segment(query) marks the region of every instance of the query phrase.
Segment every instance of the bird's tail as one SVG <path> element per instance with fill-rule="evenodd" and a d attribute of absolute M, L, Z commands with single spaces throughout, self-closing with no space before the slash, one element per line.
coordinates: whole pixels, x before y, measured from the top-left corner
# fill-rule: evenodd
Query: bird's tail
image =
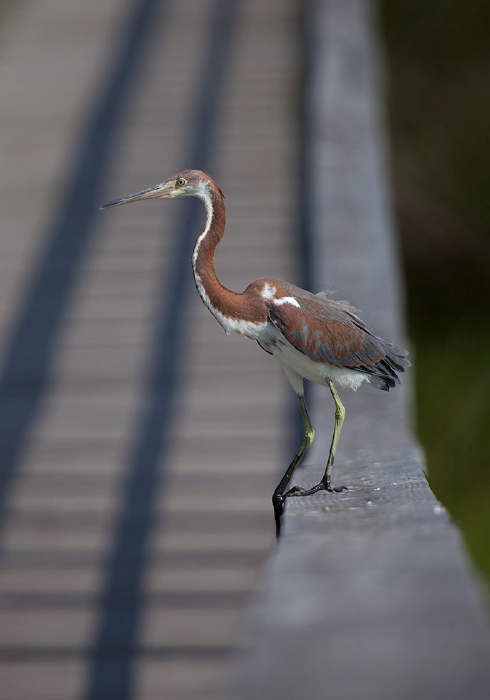
<path fill-rule="evenodd" d="M 407 359 L 408 351 L 404 350 L 381 338 L 376 338 L 385 352 L 385 357 L 376 364 L 370 378 L 372 384 L 382 390 L 387 391 L 401 382 L 397 373 L 404 372 L 406 368 L 411 367 L 411 362 Z"/>

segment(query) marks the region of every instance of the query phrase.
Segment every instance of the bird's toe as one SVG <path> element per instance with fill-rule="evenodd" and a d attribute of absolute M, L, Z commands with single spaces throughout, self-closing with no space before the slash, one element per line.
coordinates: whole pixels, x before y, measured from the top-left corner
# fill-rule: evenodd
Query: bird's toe
<path fill-rule="evenodd" d="M 292 496 L 297 496 L 306 495 L 307 491 L 304 487 L 294 486 L 288 491 L 284 494 L 284 499 L 285 499 Z"/>

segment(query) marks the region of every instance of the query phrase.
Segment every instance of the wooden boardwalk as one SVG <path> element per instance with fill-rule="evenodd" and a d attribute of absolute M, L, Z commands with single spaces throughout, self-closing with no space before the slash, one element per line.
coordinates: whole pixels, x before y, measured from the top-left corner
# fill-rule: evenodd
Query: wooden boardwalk
<path fill-rule="evenodd" d="M 350 484 L 348 492 L 287 501 L 280 544 L 275 548 L 270 494 L 293 449 L 295 399 L 277 364 L 254 344 L 222 333 L 194 292 L 190 268 L 191 247 L 204 219 L 199 202 L 151 202 L 99 213 L 100 203 L 151 185 L 188 166 L 209 170 L 225 189 L 229 228 L 216 259 L 222 282 L 240 291 L 254 278 L 269 275 L 302 282 L 302 250 L 309 249 L 309 281 L 314 290 L 334 285 L 380 333 L 402 342 L 403 324 L 378 105 L 379 64 L 366 1 L 321 0 L 300 6 L 293 0 L 89 0 L 83 3 L 23 0 L 0 15 L 1 164 L 0 325 L 0 700 L 324 700 L 379 700 L 488 699 L 490 645 L 483 604 L 456 529 L 428 487 L 409 423 L 410 378 L 397 393 L 361 392 L 344 397 L 348 414 L 333 480 Z M 318 438 L 297 483 L 314 483 L 328 447 L 327 392 L 313 390 L 311 405 Z M 302 63 L 300 34 L 308 50 L 308 80 L 304 96 L 299 91 Z M 260 580 L 251 615 L 243 615 Z M 302 136 L 298 116 L 306 104 Z"/>
<path fill-rule="evenodd" d="M 188 203 L 148 203 L 109 212 L 97 212 L 100 203 L 152 184 L 187 166 L 208 169 L 225 188 L 229 229 L 216 263 L 223 281 L 237 290 L 261 275 L 298 279 L 297 202 L 295 198 L 298 49 L 294 0 L 184 0 L 70 1 L 22 2 L 5 16 L 1 34 L 0 85 L 2 110 L 0 188 L 2 219 L 0 243 L 1 432 L 0 437 L 0 696 L 2 700 L 221 699 L 227 697 L 234 652 L 241 636 L 243 611 L 274 537 L 269 495 L 289 452 L 292 396 L 277 365 L 257 347 L 241 338 L 224 336 L 193 291 L 189 260 L 190 248 L 202 222 L 201 210 Z"/>

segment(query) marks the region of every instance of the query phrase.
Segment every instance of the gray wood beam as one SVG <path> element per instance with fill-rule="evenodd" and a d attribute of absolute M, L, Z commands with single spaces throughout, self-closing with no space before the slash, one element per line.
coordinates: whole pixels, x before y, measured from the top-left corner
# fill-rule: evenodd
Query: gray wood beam
<path fill-rule="evenodd" d="M 237 696 L 243 700 L 334 700 L 360 698 L 364 700 L 407 700 L 433 698 L 482 700 L 490 697 L 490 644 L 483 596 L 456 526 L 431 492 L 423 472 L 423 457 L 410 428 L 410 391 L 414 370 L 407 371 L 401 388 L 387 394 L 363 387 L 357 394 L 344 395 L 347 413 L 332 481 L 347 485 L 349 491 L 288 500 L 285 512 L 283 534 L 270 560 L 251 617 Z M 381 334 L 403 345 L 403 304 L 387 177 L 383 123 L 380 113 L 380 62 L 369 2 L 365 0 L 318 0 L 308 3 L 307 34 L 311 56 L 307 95 L 307 182 L 310 201 L 313 292 L 333 286 L 339 295 L 362 309 L 363 318 Z M 330 440 L 333 409 L 327 390 L 314 386 L 312 418 L 318 435 L 306 467 L 298 470 L 295 483 L 314 485 L 322 474 Z"/>

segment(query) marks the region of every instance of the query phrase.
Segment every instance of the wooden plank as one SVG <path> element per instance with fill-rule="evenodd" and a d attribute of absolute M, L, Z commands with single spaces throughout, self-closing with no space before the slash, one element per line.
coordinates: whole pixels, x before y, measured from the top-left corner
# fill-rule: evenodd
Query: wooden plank
<path fill-rule="evenodd" d="M 368 389 L 344 397 L 347 411 L 333 482 L 349 485 L 348 492 L 288 500 L 278 548 L 271 559 L 251 618 L 247 651 L 236 696 L 244 700 L 313 700 L 358 698 L 382 700 L 424 698 L 490 698 L 490 648 L 486 612 L 476 576 L 469 564 L 457 529 L 430 490 L 423 473 L 420 450 L 410 430 L 410 372 L 404 378 L 403 388 L 386 394 Z M 362 309 L 364 318 L 381 334 L 403 343 L 400 285 L 386 181 L 382 121 L 379 114 L 379 63 L 369 4 L 363 0 L 318 0 L 307 5 L 307 38 L 311 59 L 307 106 L 307 200 L 311 217 L 312 278 L 315 291 L 334 285 L 340 294 Z M 320 434 L 307 467 L 298 471 L 296 483 L 313 486 L 321 477 L 332 426 L 325 427 L 325 417 L 334 411 L 325 391 L 315 387 L 313 399 L 313 422 Z"/>

